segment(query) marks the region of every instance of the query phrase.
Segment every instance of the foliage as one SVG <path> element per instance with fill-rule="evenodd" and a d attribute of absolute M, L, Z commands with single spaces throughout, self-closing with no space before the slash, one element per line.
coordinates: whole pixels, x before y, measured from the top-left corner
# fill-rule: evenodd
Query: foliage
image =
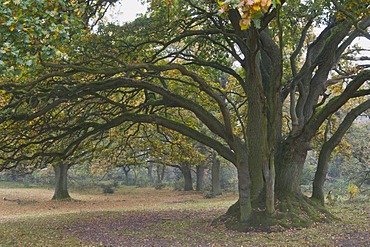
<path fill-rule="evenodd" d="M 17 0 L 15 1 L 4 1 L 0 8 L 0 33 L 2 34 L 0 40 L 0 71 L 2 71 L 2 76 L 10 76 L 19 75 L 28 67 L 35 66 L 39 60 L 49 59 L 52 57 L 63 58 L 63 48 L 60 46 L 68 43 L 76 36 L 86 31 L 87 25 L 90 20 L 101 18 L 102 13 L 106 7 L 116 1 L 60 1 L 56 0 L 48 1 L 43 1 Z"/>
<path fill-rule="evenodd" d="M 241 30 L 246 30 L 250 26 L 252 22 L 257 28 L 261 28 L 261 19 L 265 13 L 269 11 L 271 6 L 273 10 L 279 4 L 281 4 L 279 0 L 245 0 L 237 1 L 228 0 L 224 1 L 218 1 L 219 13 L 226 16 L 229 9 L 237 9 L 241 15 L 241 19 L 239 23 Z"/>
<path fill-rule="evenodd" d="M 368 125 L 366 117 L 361 119 L 361 121 L 354 124 L 352 126 L 344 138 L 344 141 L 348 144 L 345 150 L 338 153 L 334 156 L 330 163 L 329 171 L 328 175 L 334 179 L 341 179 L 350 183 L 353 183 L 360 187 L 363 183 L 368 183 L 367 178 L 368 170 L 368 162 L 369 158 L 367 152 L 369 144 L 367 140 L 369 135 Z"/>
<path fill-rule="evenodd" d="M 354 184 L 349 184 L 347 189 L 350 201 L 351 200 L 359 193 L 359 188 Z"/>

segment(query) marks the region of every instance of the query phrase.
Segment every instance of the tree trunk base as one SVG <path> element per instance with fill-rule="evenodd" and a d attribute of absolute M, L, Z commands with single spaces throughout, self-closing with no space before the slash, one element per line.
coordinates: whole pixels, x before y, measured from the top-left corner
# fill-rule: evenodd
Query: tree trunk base
<path fill-rule="evenodd" d="M 303 228 L 308 227 L 315 223 L 321 222 L 322 223 L 328 223 L 339 219 L 333 215 L 318 202 L 302 195 L 291 195 L 276 203 L 276 215 L 268 215 L 263 208 L 254 208 L 253 211 L 252 216 L 248 222 L 244 223 L 239 221 L 240 211 L 240 207 L 238 201 L 229 208 L 225 214 L 214 220 L 213 225 L 224 224 L 228 229 L 243 232 L 257 231 L 270 232 L 282 231 L 291 228 Z"/>
<path fill-rule="evenodd" d="M 66 193 L 68 194 L 58 194 L 56 197 L 55 193 L 52 198 L 52 200 L 63 201 L 73 201 L 73 200 L 70 196 L 68 192 Z"/>

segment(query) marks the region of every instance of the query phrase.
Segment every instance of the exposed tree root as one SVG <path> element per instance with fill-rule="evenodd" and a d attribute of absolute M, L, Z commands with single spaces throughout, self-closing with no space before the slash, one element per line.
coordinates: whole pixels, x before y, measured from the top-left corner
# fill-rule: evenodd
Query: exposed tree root
<path fill-rule="evenodd" d="M 276 215 L 267 215 L 264 208 L 254 208 L 254 213 L 248 222 L 242 224 L 239 220 L 239 203 L 237 202 L 229 208 L 225 215 L 223 215 L 215 220 L 212 224 L 224 224 L 228 229 L 245 232 L 252 231 L 263 231 L 267 232 L 282 231 L 288 228 L 297 228 L 308 227 L 315 223 L 323 222 L 321 223 L 328 223 L 338 219 L 319 203 L 303 195 L 292 195 L 280 201 L 277 201 L 276 206 Z"/>

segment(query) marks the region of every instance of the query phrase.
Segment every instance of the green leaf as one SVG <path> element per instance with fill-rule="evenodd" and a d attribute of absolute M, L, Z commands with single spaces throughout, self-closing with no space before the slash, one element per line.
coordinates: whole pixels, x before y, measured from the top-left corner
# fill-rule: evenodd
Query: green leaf
<path fill-rule="evenodd" d="M 252 19 L 254 25 L 257 29 L 261 28 L 261 19 Z"/>

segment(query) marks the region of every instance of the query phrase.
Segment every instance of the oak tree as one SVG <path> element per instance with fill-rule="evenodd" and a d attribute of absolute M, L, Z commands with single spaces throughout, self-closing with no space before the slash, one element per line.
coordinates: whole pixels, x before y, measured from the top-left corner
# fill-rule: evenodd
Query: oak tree
<path fill-rule="evenodd" d="M 304 225 L 317 221 L 330 220 L 330 214 L 323 210 L 319 204 L 301 194 L 300 183 L 304 162 L 312 140 L 324 122 L 352 98 L 368 97 L 370 72 L 367 66 L 359 66 L 354 70 L 343 73 L 342 69 L 354 40 L 359 36 L 369 37 L 368 28 L 370 24 L 369 4 L 362 0 L 346 1 L 268 1 L 261 0 L 219 1 L 205 1 L 178 0 L 165 2 L 153 1 L 148 13 L 132 22 L 121 26 L 110 24 L 72 44 L 68 58 L 61 61 L 43 61 L 42 77 L 26 80 L 23 85 L 22 97 L 16 97 L 20 92 L 19 86 L 12 84 L 2 87 L 10 101 L 2 110 L 1 121 L 3 125 L 28 123 L 34 119 L 49 117 L 41 125 L 46 129 L 45 136 L 37 135 L 37 144 L 66 138 L 70 135 L 76 136 L 64 150 L 63 155 L 70 155 L 86 139 L 127 122 L 153 124 L 170 129 L 193 139 L 214 150 L 221 156 L 236 166 L 238 172 L 239 200 L 228 212 L 230 225 L 243 228 L 250 225 L 275 222 Z M 76 115 L 64 118 L 50 119 L 50 113 L 62 107 Z M 339 95 L 326 95 L 328 87 L 339 84 L 343 89 Z M 352 119 L 362 107 L 369 107 L 362 104 L 355 107 L 347 119 Z M 38 104 L 28 113 L 32 96 L 38 98 Z M 339 136 L 348 123 L 345 119 L 338 131 Z M 283 109 L 288 104 L 288 114 L 283 114 Z M 242 224 L 234 222 L 234 215 Z M 337 144 L 335 135 L 331 143 Z M 46 133 L 55 133 L 47 138 Z"/>

